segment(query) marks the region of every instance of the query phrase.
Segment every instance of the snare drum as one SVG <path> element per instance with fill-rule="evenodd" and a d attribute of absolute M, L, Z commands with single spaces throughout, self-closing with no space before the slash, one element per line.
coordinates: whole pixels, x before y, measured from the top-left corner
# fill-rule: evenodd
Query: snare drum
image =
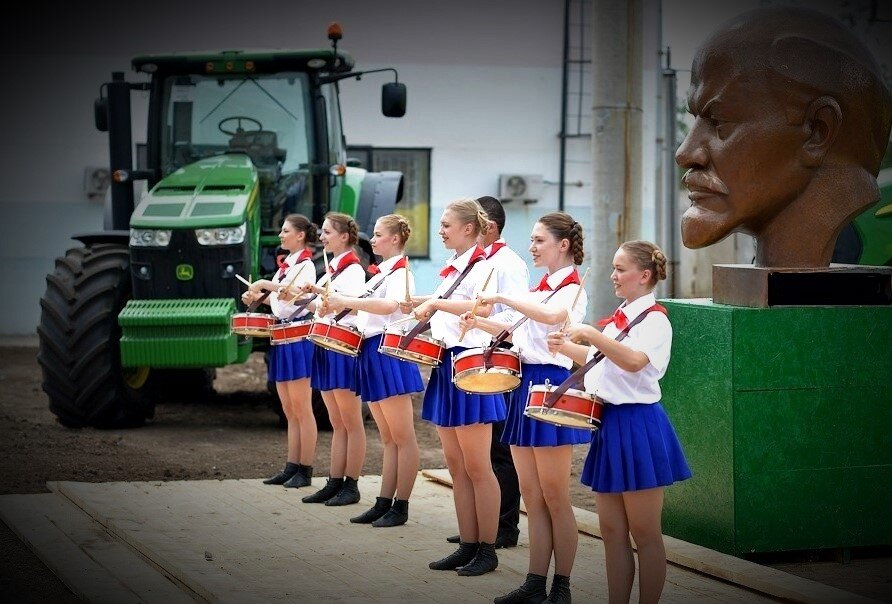
<path fill-rule="evenodd" d="M 454 367 L 453 374 L 453 383 L 460 389 L 471 394 L 491 394 L 507 392 L 517 388 L 521 381 L 521 363 L 518 353 L 502 348 L 495 349 L 490 356 L 489 368 L 485 362 L 485 348 L 471 348 L 455 356 L 453 360 Z"/>
<path fill-rule="evenodd" d="M 592 430 L 600 429 L 603 404 L 596 400 L 596 396 L 576 389 L 568 389 L 558 400 L 552 408 L 547 408 L 544 404 L 548 394 L 558 388 L 553 385 L 547 383 L 543 385 L 531 385 L 524 414 L 529 417 L 559 426 L 574 428 L 586 428 Z"/>
<path fill-rule="evenodd" d="M 270 345 L 281 345 L 300 341 L 306 338 L 314 321 L 310 320 L 292 322 L 273 325 L 269 329 Z"/>
<path fill-rule="evenodd" d="M 230 323 L 231 327 L 231 331 L 239 335 L 261 337 L 269 337 L 270 328 L 276 323 L 277 319 L 274 315 L 265 313 L 255 313 L 245 312 L 232 315 Z"/>
<path fill-rule="evenodd" d="M 351 326 L 340 325 L 329 319 L 317 319 L 312 322 L 307 338 L 315 344 L 332 351 L 355 357 L 359 351 L 363 336 L 359 330 Z"/>
<path fill-rule="evenodd" d="M 423 365 L 434 367 L 440 366 L 445 348 L 444 342 L 424 335 L 418 335 L 413 338 L 405 349 L 399 347 L 404 336 L 401 332 L 394 330 L 384 332 L 378 350 L 382 354 Z"/>

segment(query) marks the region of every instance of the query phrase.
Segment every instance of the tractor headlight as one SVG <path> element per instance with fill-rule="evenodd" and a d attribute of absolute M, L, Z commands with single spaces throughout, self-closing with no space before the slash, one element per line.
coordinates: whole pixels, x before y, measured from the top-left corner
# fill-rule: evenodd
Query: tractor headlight
<path fill-rule="evenodd" d="M 232 227 L 208 229 L 196 229 L 195 233 L 199 244 L 205 246 L 216 246 L 240 244 L 244 242 L 246 231 L 246 223 L 236 227 Z"/>
<path fill-rule="evenodd" d="M 171 230 L 143 229 L 138 229 L 130 228 L 130 246 L 139 247 L 168 247 L 171 237 Z"/>

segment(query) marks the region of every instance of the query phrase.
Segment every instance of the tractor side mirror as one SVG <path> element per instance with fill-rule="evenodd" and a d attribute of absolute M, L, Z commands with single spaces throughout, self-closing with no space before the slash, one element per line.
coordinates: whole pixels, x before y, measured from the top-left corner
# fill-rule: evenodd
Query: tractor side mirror
<path fill-rule="evenodd" d="M 387 117 L 403 117 L 405 113 L 407 96 L 406 85 L 398 82 L 390 82 L 382 86 L 382 113 Z"/>
<path fill-rule="evenodd" d="M 108 101 L 107 97 L 100 97 L 94 101 L 94 119 L 97 130 L 104 132 L 108 132 Z"/>

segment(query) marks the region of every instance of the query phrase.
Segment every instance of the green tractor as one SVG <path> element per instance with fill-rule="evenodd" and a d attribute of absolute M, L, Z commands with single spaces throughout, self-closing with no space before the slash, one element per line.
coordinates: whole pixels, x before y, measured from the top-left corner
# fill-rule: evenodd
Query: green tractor
<path fill-rule="evenodd" d="M 197 392 L 211 387 L 215 368 L 246 361 L 252 351 L 267 349 L 268 340 L 238 336 L 230 332 L 230 316 L 242 311 L 240 277 L 274 274 L 283 216 L 298 211 L 318 224 L 327 210 L 353 215 L 363 233 L 370 233 L 376 218 L 393 211 L 402 194 L 401 172 L 372 173 L 353 165 L 348 167 L 340 114 L 338 81 L 390 69 L 353 72 L 354 58 L 337 48 L 341 28 L 334 24 L 328 28 L 332 48 L 294 51 L 236 51 L 143 56 L 132 59 L 133 70 L 151 77 L 147 82 L 129 83 L 119 71 L 103 87 L 95 108 L 96 128 L 108 132 L 112 182 L 103 231 L 72 236 L 81 243 L 56 261 L 41 302 L 38 356 L 50 409 L 65 426 L 134 427 L 153 416 L 155 401 L 167 391 Z M 144 165 L 133 170 L 130 91 L 149 91 Z M 406 87 L 397 81 L 382 86 L 382 113 L 399 118 L 405 113 Z M 147 180 L 147 191 L 134 205 L 134 181 Z M 372 257 L 367 239 L 362 239 L 360 256 Z"/>

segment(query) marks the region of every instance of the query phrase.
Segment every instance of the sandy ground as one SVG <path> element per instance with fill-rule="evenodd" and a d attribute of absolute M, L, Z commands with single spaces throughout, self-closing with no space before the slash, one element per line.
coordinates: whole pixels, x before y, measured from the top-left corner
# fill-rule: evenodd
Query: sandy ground
<path fill-rule="evenodd" d="M 41 377 L 34 347 L 0 347 L 0 494 L 46 492 L 45 482 L 63 480 L 90 482 L 264 477 L 276 472 L 284 462 L 285 437 L 266 391 L 263 356 L 255 352 L 246 364 L 219 369 L 214 393 L 200 400 L 170 401 L 159 405 L 154 419 L 141 429 L 109 431 L 67 429 L 55 421 L 40 386 Z M 853 561 L 843 565 L 833 560 L 833 553 L 802 553 L 758 560 L 785 571 L 892 603 L 892 575 L 889 549 L 856 552 Z M 1 522 L 0 527 L 0 596 L 16 597 L 20 601 L 75 601 L 72 595 Z M 435 428 L 419 419 L 415 421 L 423 468 L 445 467 Z M 574 505 L 594 511 L 594 499 L 590 491 L 576 481 L 588 448 L 576 447 L 571 494 Z M 366 423 L 368 446 L 364 474 L 381 474 L 381 449 L 373 421 Z M 314 474 L 326 475 L 330 432 L 320 432 Z M 420 396 L 413 399 L 417 417 L 421 401 Z"/>

